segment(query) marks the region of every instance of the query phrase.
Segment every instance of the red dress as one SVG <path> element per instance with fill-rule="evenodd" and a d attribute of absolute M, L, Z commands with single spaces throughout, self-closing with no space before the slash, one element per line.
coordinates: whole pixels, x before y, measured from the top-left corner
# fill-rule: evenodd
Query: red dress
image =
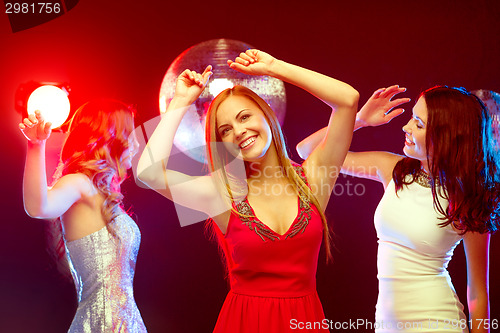
<path fill-rule="evenodd" d="M 323 323 L 324 315 L 321 303 L 316 291 L 316 275 L 318 256 L 323 237 L 323 225 L 317 209 L 305 198 L 298 198 L 299 207 L 298 214 L 288 231 L 283 235 L 278 234 L 257 219 L 247 199 L 234 206 L 246 218 L 232 212 L 225 235 L 216 227 L 218 238 L 225 254 L 230 283 L 230 290 L 221 309 L 214 332 L 235 333 L 275 333 L 305 331 L 309 332 L 328 331 Z M 305 327 L 317 327 L 306 331 Z"/>

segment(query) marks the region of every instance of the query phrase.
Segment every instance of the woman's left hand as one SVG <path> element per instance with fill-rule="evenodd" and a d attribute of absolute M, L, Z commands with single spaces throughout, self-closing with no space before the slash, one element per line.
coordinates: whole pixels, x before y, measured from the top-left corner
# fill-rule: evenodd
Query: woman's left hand
<path fill-rule="evenodd" d="M 277 61 L 274 57 L 265 52 L 255 49 L 251 49 L 241 53 L 234 61 L 230 60 L 227 61 L 228 65 L 233 69 L 245 74 L 256 75 L 269 75 L 271 66 Z"/>

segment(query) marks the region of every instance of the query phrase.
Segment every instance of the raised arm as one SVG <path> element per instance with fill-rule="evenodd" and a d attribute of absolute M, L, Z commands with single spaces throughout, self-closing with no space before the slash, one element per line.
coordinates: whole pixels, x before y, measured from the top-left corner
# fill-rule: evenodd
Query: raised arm
<path fill-rule="evenodd" d="M 182 119 L 186 113 L 190 105 L 193 104 L 203 91 L 208 80 L 211 74 L 211 66 L 208 66 L 202 75 L 188 69 L 182 72 L 177 79 L 175 91 L 174 95 L 154 132 L 149 139 L 146 147 L 140 157 L 137 168 L 137 174 L 139 179 L 147 185 L 156 190 L 163 188 L 167 185 L 163 181 L 163 173 L 164 167 L 162 164 L 166 165 L 169 159 L 172 148 L 174 136 Z"/>
<path fill-rule="evenodd" d="M 387 123 L 404 112 L 399 106 L 410 101 L 410 98 L 401 98 L 393 100 L 391 99 L 398 94 L 406 91 L 406 88 L 401 88 L 396 85 L 386 88 L 377 89 L 357 114 L 354 127 L 354 131 L 361 128 L 371 126 L 378 126 Z M 341 172 L 350 175 L 379 181 L 386 185 L 390 179 L 390 175 L 395 164 L 402 156 L 385 152 L 364 152 L 358 153 L 348 152 L 341 169 Z M 305 159 L 310 155 L 323 139 L 327 131 L 326 127 L 309 136 L 298 144 L 296 148 L 300 156 Z"/>
<path fill-rule="evenodd" d="M 155 130 L 151 136 L 140 158 L 137 168 L 137 177 L 149 187 L 173 201 L 186 207 L 204 212 L 211 216 L 223 210 L 219 205 L 217 189 L 209 176 L 199 177 L 190 176 L 167 168 L 175 134 L 183 117 L 191 104 L 193 104 L 203 91 L 212 73 L 212 66 L 208 66 L 202 74 L 187 70 L 180 74 L 177 80 L 174 96 Z"/>
<path fill-rule="evenodd" d="M 388 123 L 393 119 L 404 112 L 404 108 L 397 108 L 402 104 L 409 102 L 410 98 L 401 98 L 392 100 L 393 97 L 398 94 L 406 91 L 406 88 L 401 88 L 397 85 L 394 85 L 388 88 L 381 88 L 375 91 L 369 99 L 356 115 L 356 119 L 354 127 L 354 131 L 364 127 L 373 126 L 377 126 Z M 303 140 L 297 145 L 296 150 L 301 158 L 306 159 L 325 137 L 327 127 L 324 127 Z"/>
<path fill-rule="evenodd" d="M 491 327 L 489 308 L 489 253 L 490 233 L 481 234 L 474 232 L 467 232 L 464 236 L 464 246 L 467 262 L 467 295 L 471 333 L 485 333 L 490 332 L 490 325 Z"/>
<path fill-rule="evenodd" d="M 59 217 L 63 214 L 76 202 L 81 199 L 85 184 L 79 175 L 69 175 L 61 178 L 52 188 L 48 188 L 47 184 L 45 160 L 45 144 L 51 133 L 51 124 L 45 122 L 40 112 L 36 111 L 35 115 L 30 115 L 19 124 L 19 128 L 28 140 L 26 161 L 25 165 L 23 181 L 23 196 L 24 208 L 28 215 L 35 218 L 50 219 Z"/>
<path fill-rule="evenodd" d="M 272 76 L 295 85 L 309 92 L 320 99 L 333 108 L 351 108 L 357 104 L 358 94 L 356 90 L 347 84 L 324 75 L 277 59 L 262 51 L 253 49 L 240 54 L 234 61 L 228 59 L 228 63 L 231 68 L 246 74 L 255 75 L 265 75 Z"/>
<path fill-rule="evenodd" d="M 325 208 L 337 177 L 338 173 L 332 170 L 338 170 L 344 159 L 350 144 L 359 95 L 357 91 L 349 85 L 327 76 L 277 59 L 264 52 L 257 50 L 248 50 L 233 61 L 228 62 L 230 67 L 244 73 L 258 75 L 269 75 L 295 85 L 307 91 L 323 101 L 332 108 L 332 113 L 325 137 L 307 159 L 303 165 L 310 184 L 316 191 L 316 195 L 323 208 Z M 330 191 L 321 191 L 326 186 L 330 187 Z"/>

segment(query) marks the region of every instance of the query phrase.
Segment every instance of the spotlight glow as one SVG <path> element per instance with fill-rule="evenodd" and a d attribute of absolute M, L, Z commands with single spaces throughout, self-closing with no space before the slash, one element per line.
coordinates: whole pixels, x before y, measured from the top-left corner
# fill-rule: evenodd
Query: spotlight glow
<path fill-rule="evenodd" d="M 62 125 L 68 117 L 70 112 L 70 104 L 67 93 L 63 90 L 55 86 L 50 85 L 46 85 L 38 88 L 33 91 L 30 96 L 27 103 L 27 110 L 28 114 L 34 114 L 36 110 L 39 110 L 46 121 L 52 123 L 52 128 L 56 128 Z"/>
<path fill-rule="evenodd" d="M 226 89 L 228 88 L 232 88 L 235 84 L 233 82 L 225 78 L 216 78 L 218 79 L 214 79 L 209 83 L 208 90 L 211 95 L 216 96 L 221 92 Z"/>

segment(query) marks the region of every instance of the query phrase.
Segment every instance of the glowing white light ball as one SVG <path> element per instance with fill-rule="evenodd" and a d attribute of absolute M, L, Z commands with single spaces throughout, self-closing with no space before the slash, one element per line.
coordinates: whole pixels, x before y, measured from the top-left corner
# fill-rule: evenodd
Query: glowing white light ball
<path fill-rule="evenodd" d="M 208 90 L 211 95 L 216 96 L 221 92 L 226 89 L 234 87 L 234 83 L 229 80 L 225 78 L 218 78 L 220 79 L 215 79 L 211 81 L 208 85 Z"/>
<path fill-rule="evenodd" d="M 46 122 L 52 123 L 52 128 L 56 128 L 62 125 L 68 117 L 70 112 L 70 104 L 67 93 L 58 87 L 51 85 L 46 85 L 38 88 L 33 91 L 30 96 L 27 103 L 27 110 L 28 114 L 34 114 L 36 110 L 39 110 Z"/>

